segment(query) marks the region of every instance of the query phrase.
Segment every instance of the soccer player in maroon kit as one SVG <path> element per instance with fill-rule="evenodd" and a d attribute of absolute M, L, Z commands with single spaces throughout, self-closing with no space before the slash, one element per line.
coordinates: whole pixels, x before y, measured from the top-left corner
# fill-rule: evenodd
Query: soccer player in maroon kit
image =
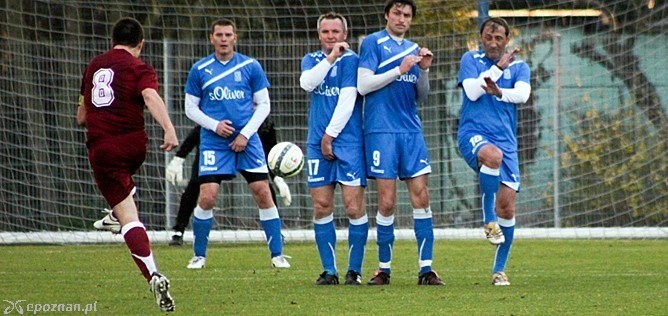
<path fill-rule="evenodd" d="M 144 105 L 148 108 L 151 114 L 164 130 L 164 140 L 160 148 L 168 152 L 178 146 L 178 140 L 164 103 L 158 92 L 158 82 L 155 70 L 138 59 L 144 44 L 142 25 L 136 20 L 131 18 L 122 18 L 114 24 L 112 31 L 112 49 L 91 60 L 84 73 L 81 85 L 81 93 L 77 114 L 78 124 L 87 126 L 87 142 L 90 162 L 97 185 L 113 211 L 107 215 L 120 223 L 122 234 L 134 260 L 148 282 L 160 309 L 166 312 L 174 310 L 174 302 L 168 291 L 170 281 L 158 272 L 150 247 L 150 242 L 144 226 L 139 220 L 137 208 L 133 196 L 136 190 L 132 177 L 143 163 L 147 153 L 148 138 L 144 124 Z"/>

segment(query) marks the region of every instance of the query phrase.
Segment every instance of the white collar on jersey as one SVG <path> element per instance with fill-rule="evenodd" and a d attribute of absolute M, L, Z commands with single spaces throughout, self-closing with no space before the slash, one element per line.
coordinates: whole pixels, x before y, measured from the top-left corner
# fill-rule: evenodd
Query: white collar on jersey
<path fill-rule="evenodd" d="M 388 32 L 389 37 L 391 38 L 400 45 L 401 45 L 404 39 L 405 38 L 401 37 L 395 36 L 391 34 Z"/>

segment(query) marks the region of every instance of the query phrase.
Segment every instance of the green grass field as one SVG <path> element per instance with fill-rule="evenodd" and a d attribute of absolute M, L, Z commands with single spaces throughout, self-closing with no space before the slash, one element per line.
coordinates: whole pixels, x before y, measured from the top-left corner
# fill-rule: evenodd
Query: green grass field
<path fill-rule="evenodd" d="M 210 244 L 206 269 L 197 271 L 184 268 L 192 253 L 190 245 L 181 247 L 153 246 L 160 270 L 170 278 L 178 315 L 342 315 L 346 314 L 405 315 L 667 315 L 668 308 L 668 242 L 664 240 L 516 240 L 506 271 L 512 283 L 511 287 L 493 287 L 490 282 L 493 248 L 483 240 L 437 240 L 434 252 L 434 267 L 446 283 L 446 287 L 424 287 L 416 285 L 417 275 L 416 245 L 412 242 L 398 241 L 395 246 L 393 263 L 392 284 L 384 287 L 354 286 L 315 286 L 314 281 L 322 270 L 314 243 L 290 242 L 285 245 L 285 253 L 292 256 L 292 268 L 284 271 L 271 268 L 266 247 L 263 243 L 241 244 Z M 10 306 L 7 301 L 27 300 L 22 304 L 88 304 L 96 302 L 97 315 L 159 314 L 147 286 L 130 257 L 124 244 L 105 245 L 29 246 L 0 246 L 0 311 Z M 377 254 L 375 242 L 371 241 L 367 248 L 363 277 L 366 282 L 375 269 Z M 347 267 L 346 242 L 338 242 L 338 265 L 342 279 Z"/>

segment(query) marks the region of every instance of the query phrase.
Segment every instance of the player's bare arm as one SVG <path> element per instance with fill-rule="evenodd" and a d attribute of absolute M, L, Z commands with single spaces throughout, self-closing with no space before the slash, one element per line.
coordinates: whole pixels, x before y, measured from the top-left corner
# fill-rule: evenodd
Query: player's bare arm
<path fill-rule="evenodd" d="M 77 122 L 79 126 L 86 126 L 86 111 L 84 101 L 84 97 L 80 95 L 77 110 Z"/>
<path fill-rule="evenodd" d="M 221 120 L 218 124 L 216 128 L 215 133 L 219 135 L 226 138 L 230 136 L 234 133 L 235 129 L 231 126 L 232 122 L 229 120 Z"/>
<path fill-rule="evenodd" d="M 170 119 L 164 103 L 156 90 L 148 88 L 142 91 L 142 95 L 145 103 L 150 112 L 153 117 L 164 130 L 164 137 L 163 144 L 159 147 L 166 151 L 170 151 L 179 145 L 178 139 L 176 135 L 174 127 Z"/>

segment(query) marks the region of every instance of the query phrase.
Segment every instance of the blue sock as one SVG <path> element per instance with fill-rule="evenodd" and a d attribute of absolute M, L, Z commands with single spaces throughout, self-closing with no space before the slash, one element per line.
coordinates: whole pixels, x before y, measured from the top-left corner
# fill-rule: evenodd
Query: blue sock
<path fill-rule="evenodd" d="M 515 225 L 515 218 L 508 220 L 499 217 L 499 225 L 505 237 L 505 242 L 497 247 L 496 252 L 493 270 L 493 273 L 500 272 L 505 272 L 505 266 L 507 262 L 512 244 L 514 235 Z"/>
<path fill-rule="evenodd" d="M 348 237 L 349 263 L 348 270 L 352 270 L 362 275 L 362 268 L 369 227 L 367 214 L 358 219 L 349 219 Z"/>
<path fill-rule="evenodd" d="M 391 272 L 391 264 L 393 244 L 395 239 L 394 230 L 394 215 L 388 217 L 382 216 L 379 212 L 376 217 L 377 229 L 377 240 L 379 259 L 379 269 L 389 275 Z"/>
<path fill-rule="evenodd" d="M 277 209 L 274 205 L 274 207 L 267 209 L 260 209 L 259 211 L 260 221 L 266 236 L 267 240 L 268 247 L 270 251 L 272 258 L 278 256 L 282 255 L 282 248 L 281 221 Z"/>
<path fill-rule="evenodd" d="M 204 210 L 198 206 L 195 208 L 194 213 L 192 226 L 193 228 L 194 238 L 193 247 L 195 256 L 200 256 L 205 257 L 208 246 L 209 234 L 211 230 L 213 222 L 213 214 L 212 210 Z"/>
<path fill-rule="evenodd" d="M 495 209 L 496 194 L 498 190 L 500 181 L 499 173 L 499 169 L 493 169 L 484 165 L 480 168 L 479 177 L 479 185 L 482 199 L 483 220 L 485 225 L 490 222 L 496 222 L 497 220 Z"/>
<path fill-rule="evenodd" d="M 417 242 L 418 252 L 418 260 L 420 268 L 419 275 L 432 271 L 432 263 L 434 239 L 433 224 L 432 215 L 430 207 L 423 209 L 413 209 L 414 225 L 414 229 Z"/>
<path fill-rule="evenodd" d="M 336 243 L 336 233 L 333 221 L 333 214 L 317 220 L 314 220 L 314 228 L 316 244 L 324 271 L 332 275 L 337 275 L 336 259 L 335 255 Z"/>

